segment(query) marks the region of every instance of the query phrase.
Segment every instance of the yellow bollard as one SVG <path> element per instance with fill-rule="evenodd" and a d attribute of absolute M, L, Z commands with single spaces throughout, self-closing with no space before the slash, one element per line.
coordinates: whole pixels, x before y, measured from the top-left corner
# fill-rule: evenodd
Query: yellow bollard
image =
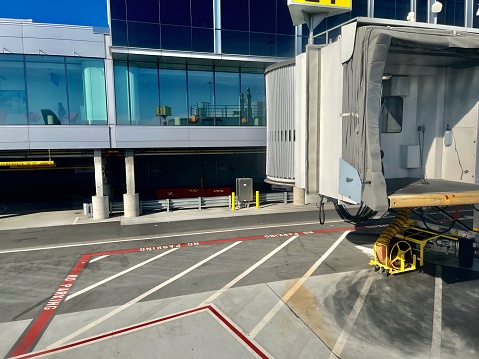
<path fill-rule="evenodd" d="M 256 191 L 256 208 L 259 209 L 260 205 L 260 198 L 259 191 Z"/>
<path fill-rule="evenodd" d="M 233 191 L 231 194 L 231 205 L 232 211 L 235 211 L 235 194 Z"/>

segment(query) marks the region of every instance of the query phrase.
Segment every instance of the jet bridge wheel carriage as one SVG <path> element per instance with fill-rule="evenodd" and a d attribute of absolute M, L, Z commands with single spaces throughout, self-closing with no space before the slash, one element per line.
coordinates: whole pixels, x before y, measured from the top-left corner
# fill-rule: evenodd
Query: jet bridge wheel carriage
<path fill-rule="evenodd" d="M 374 257 L 369 264 L 376 270 L 387 275 L 402 273 L 419 269 L 424 265 L 424 248 L 429 241 L 444 239 L 458 241 L 458 237 L 453 236 L 428 230 L 414 226 L 414 222 L 408 219 L 412 212 L 412 208 L 403 208 L 397 212 L 395 217 L 383 231 L 374 244 Z"/>

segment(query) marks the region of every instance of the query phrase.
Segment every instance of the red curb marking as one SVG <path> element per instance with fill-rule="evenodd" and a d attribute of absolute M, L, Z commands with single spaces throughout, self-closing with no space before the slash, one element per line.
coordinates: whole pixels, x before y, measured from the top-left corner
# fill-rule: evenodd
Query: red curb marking
<path fill-rule="evenodd" d="M 34 321 L 32 321 L 27 330 L 20 338 L 13 350 L 6 357 L 11 357 L 27 353 L 32 349 L 32 347 L 39 337 L 49 321 L 51 320 L 58 307 L 63 301 L 63 299 L 71 288 L 74 282 L 90 258 L 90 255 L 83 255 L 60 286 Z"/>
<path fill-rule="evenodd" d="M 191 247 L 214 244 L 240 241 L 244 241 L 273 238 L 279 238 L 297 235 L 306 235 L 338 232 L 363 228 L 367 228 L 367 226 L 362 227 L 351 227 L 335 228 L 307 231 L 291 232 L 278 234 L 243 237 L 206 241 L 181 243 L 157 246 L 132 248 L 132 249 L 106 251 L 84 254 L 77 263 L 70 273 L 51 298 L 48 303 L 55 303 L 45 307 L 36 319 L 35 319 L 21 336 L 14 347 L 9 354 L 7 354 L 6 358 L 25 354 L 31 351 L 32 347 L 37 341 L 56 311 L 57 307 L 63 302 L 64 298 L 74 282 L 73 278 L 77 278 L 91 257 L 98 256 L 142 252 L 148 252 L 174 248 Z"/>
<path fill-rule="evenodd" d="M 88 344 L 93 342 L 127 333 L 135 330 L 148 327 L 163 322 L 190 314 L 206 310 L 208 310 L 226 325 L 230 330 L 253 350 L 256 354 L 262 358 L 267 359 L 268 357 L 253 343 L 230 322 L 215 309 L 210 305 L 200 307 L 177 313 L 150 321 L 123 328 L 118 330 L 95 336 L 58 347 L 20 356 L 18 359 L 24 359 L 33 358 L 44 355 L 54 353 Z"/>

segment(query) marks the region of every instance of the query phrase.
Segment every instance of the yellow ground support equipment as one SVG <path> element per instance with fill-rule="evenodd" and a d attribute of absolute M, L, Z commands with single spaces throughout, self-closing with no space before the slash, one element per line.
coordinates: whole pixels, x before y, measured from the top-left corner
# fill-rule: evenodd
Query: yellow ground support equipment
<path fill-rule="evenodd" d="M 414 270 L 424 265 L 424 249 L 428 241 L 435 240 L 442 238 L 452 240 L 457 240 L 460 238 L 444 234 L 440 234 L 420 228 L 414 227 L 408 219 L 413 210 L 409 208 L 405 208 L 398 211 L 395 217 L 388 226 L 381 234 L 375 243 L 374 248 L 374 259 L 370 260 L 370 265 L 373 266 L 375 271 L 386 272 L 386 275 L 392 274 L 396 274 Z"/>

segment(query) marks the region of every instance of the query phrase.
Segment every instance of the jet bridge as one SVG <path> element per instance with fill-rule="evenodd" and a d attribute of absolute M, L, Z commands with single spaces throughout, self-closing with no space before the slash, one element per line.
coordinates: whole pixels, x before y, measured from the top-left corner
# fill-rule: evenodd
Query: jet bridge
<path fill-rule="evenodd" d="M 292 62 L 274 65 L 266 70 L 268 131 L 267 182 L 292 185 L 305 190 L 305 202 L 316 202 L 320 196 L 351 204 L 362 204 L 374 211 L 383 211 L 392 208 L 473 204 L 479 202 L 478 165 L 479 69 L 479 33 L 425 24 L 413 26 L 409 22 L 393 21 L 387 26 L 378 20 L 361 18 L 355 22 L 345 25 L 336 41 L 325 46 L 311 45 Z"/>
<path fill-rule="evenodd" d="M 268 135 L 266 183 L 292 185 L 305 203 L 321 203 L 326 199 L 332 201 L 343 218 L 356 223 L 372 218 L 376 213 L 397 209 L 467 205 L 479 204 L 478 127 L 479 109 L 479 30 L 379 19 L 360 18 L 342 27 L 340 36 L 328 45 L 308 45 L 305 52 L 291 61 L 269 67 L 266 71 L 267 117 Z M 360 205 L 357 215 L 351 215 L 346 208 L 347 204 Z M 475 215 L 474 227 L 479 227 L 479 216 Z"/>

